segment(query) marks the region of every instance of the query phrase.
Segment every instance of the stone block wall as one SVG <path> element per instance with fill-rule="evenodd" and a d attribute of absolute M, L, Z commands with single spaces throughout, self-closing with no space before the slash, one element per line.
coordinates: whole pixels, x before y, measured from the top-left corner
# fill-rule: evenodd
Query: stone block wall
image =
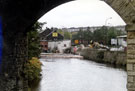
<path fill-rule="evenodd" d="M 103 62 L 117 65 L 121 65 L 125 66 L 126 64 L 126 53 L 124 52 L 113 52 L 101 50 L 92 49 L 88 48 L 84 49 L 81 51 L 81 54 L 84 58 L 89 59 L 93 61 L 95 61 L 103 63 L 105 63 Z"/>
<path fill-rule="evenodd" d="M 2 63 L 2 72 L 0 75 L 0 90 L 5 91 L 18 91 L 16 90 L 12 90 L 17 86 L 22 86 L 17 84 L 23 83 L 18 81 L 22 76 L 19 75 L 21 74 L 22 66 L 23 62 L 21 61 L 25 60 L 26 55 L 25 52 L 27 51 L 25 43 L 24 42 L 24 46 L 20 41 L 24 40 L 23 39 L 19 39 L 17 38 L 22 38 L 24 37 L 17 34 L 26 32 L 28 28 L 42 16 L 50 10 L 54 8 L 59 5 L 72 0 L 15 0 L 17 1 L 9 0 L 1 0 L 0 5 L 0 16 L 2 16 L 3 24 L 3 29 L 4 43 Z M 135 91 L 135 24 L 132 23 L 135 23 L 135 0 L 101 0 L 104 1 L 118 13 L 126 23 L 127 24 L 128 36 L 128 46 L 127 59 L 128 83 L 127 85 L 128 91 Z M 94 60 L 96 58 L 95 56 L 96 54 L 97 53 L 93 51 L 93 53 L 95 53 L 93 56 Z M 102 56 L 97 56 L 100 58 L 102 58 Z M 17 35 L 19 36 L 17 37 L 13 37 Z M 19 51 L 21 52 L 16 52 Z"/>
<path fill-rule="evenodd" d="M 135 91 L 135 30 L 134 32 L 135 28 L 132 28 L 135 26 L 131 27 L 128 27 L 127 25 L 128 35 L 128 40 L 127 38 L 128 42 L 127 55 L 127 70 L 128 80 L 127 78 L 128 84 L 127 85 L 128 91 Z"/>
<path fill-rule="evenodd" d="M 104 62 L 105 62 L 118 65 L 126 65 L 126 53 L 124 52 L 108 51 L 105 51 L 104 54 Z"/>
<path fill-rule="evenodd" d="M 11 49 L 7 51 L 6 49 L 3 49 L 7 52 L 3 53 L 4 57 L 2 61 L 2 74 L 0 74 L 0 91 L 28 91 L 27 88 L 28 88 L 27 85 L 27 80 L 24 79 L 23 74 L 23 68 L 24 64 L 27 60 L 27 37 L 26 37 L 21 34 L 17 34 L 19 35 L 14 37 L 16 38 L 13 40 L 12 41 L 12 45 L 6 45 L 9 43 L 5 43 L 5 46 L 10 47 L 8 48 L 12 48 Z"/>
<path fill-rule="evenodd" d="M 103 60 L 99 57 L 98 58 L 98 53 L 102 51 L 94 50 L 96 49 L 84 48 L 86 49 L 82 49 L 80 52 L 80 56 L 81 55 L 86 59 L 88 59 L 100 62 L 101 61 Z"/>

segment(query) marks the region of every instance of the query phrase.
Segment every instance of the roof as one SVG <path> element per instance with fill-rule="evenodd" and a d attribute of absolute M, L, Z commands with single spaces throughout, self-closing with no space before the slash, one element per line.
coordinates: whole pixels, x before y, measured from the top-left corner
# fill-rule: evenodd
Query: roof
<path fill-rule="evenodd" d="M 46 41 L 51 40 L 51 41 L 58 40 L 63 40 L 64 38 L 64 36 L 59 33 L 58 33 L 58 37 L 52 37 L 52 33 L 54 32 L 58 32 L 56 30 L 52 29 L 49 29 L 49 28 L 44 31 L 45 32 L 40 33 L 40 37 L 43 38 L 45 39 L 43 40 L 48 40 Z"/>
<path fill-rule="evenodd" d="M 50 34 L 53 30 L 54 29 L 51 29 L 47 28 L 46 30 L 41 33 L 40 32 L 40 37 L 45 37 Z"/>
<path fill-rule="evenodd" d="M 127 38 L 127 35 L 123 35 L 121 36 L 117 36 L 117 38 Z"/>

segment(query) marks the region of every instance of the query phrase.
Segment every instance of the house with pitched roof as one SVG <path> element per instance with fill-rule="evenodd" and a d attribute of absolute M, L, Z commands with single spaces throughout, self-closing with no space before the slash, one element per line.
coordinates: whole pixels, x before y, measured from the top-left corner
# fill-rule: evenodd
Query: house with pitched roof
<path fill-rule="evenodd" d="M 65 48 L 67 47 L 67 43 L 69 44 L 69 42 L 66 42 L 64 40 L 64 36 L 57 32 L 58 31 L 52 28 L 52 29 L 47 28 L 46 30 L 41 33 L 40 34 L 40 45 L 43 53 L 44 52 L 48 52 L 53 50 L 54 48 L 57 49 L 61 52 L 62 52 L 62 47 L 66 47 Z M 60 45 L 64 44 L 63 45 L 63 46 Z"/>

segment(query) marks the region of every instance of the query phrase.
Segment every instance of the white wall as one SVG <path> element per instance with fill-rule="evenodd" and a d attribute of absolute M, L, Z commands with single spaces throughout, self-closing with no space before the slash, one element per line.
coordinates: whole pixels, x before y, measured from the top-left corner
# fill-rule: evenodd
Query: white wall
<path fill-rule="evenodd" d="M 54 42 L 54 41 L 52 42 L 48 42 L 48 49 L 49 47 L 52 51 L 56 46 L 61 54 L 62 53 L 63 53 L 64 50 L 70 47 L 71 47 L 71 40 L 62 40 L 64 41 L 58 41 Z M 67 47 L 64 46 L 65 44 L 66 46 Z"/>
<path fill-rule="evenodd" d="M 126 47 L 127 46 L 127 42 L 122 38 L 118 38 L 118 45 Z"/>

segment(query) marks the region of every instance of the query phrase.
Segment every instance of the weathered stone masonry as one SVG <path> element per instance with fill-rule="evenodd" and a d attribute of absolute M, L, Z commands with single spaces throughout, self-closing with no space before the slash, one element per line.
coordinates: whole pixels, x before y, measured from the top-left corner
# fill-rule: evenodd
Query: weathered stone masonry
<path fill-rule="evenodd" d="M 128 83 L 127 85 L 128 91 L 135 91 L 135 26 L 133 25 L 128 26 L 128 24 L 126 28 L 128 32 L 128 41 L 127 56 L 127 67 L 128 81 L 127 79 Z"/>
<path fill-rule="evenodd" d="M 14 44 L 5 45 L 12 48 L 9 51 L 5 49 L 7 56 L 3 57 L 3 60 L 2 73 L 0 76 L 1 80 L 0 78 L 0 83 L 3 83 L 1 84 L 0 85 L 0 91 L 28 91 L 27 88 L 28 88 L 27 85 L 27 80 L 24 79 L 23 74 L 23 65 L 27 60 L 27 37 L 21 34 L 15 35 L 15 36 L 16 37 L 9 42 Z"/>
<path fill-rule="evenodd" d="M 3 47 L 2 54 L 3 52 L 2 59 L 2 73 L 0 73 L 0 90 L 3 91 L 21 91 L 24 87 L 23 88 L 23 83 L 24 83 L 22 79 L 23 74 L 22 73 L 24 61 L 27 60 L 27 45 L 26 38 L 25 34 L 29 29 L 39 18 L 50 10 L 56 7 L 57 6 L 62 4 L 74 0 L 0 0 L 0 17 L 2 17 L 2 21 L 3 27 L 2 25 L 3 31 Z M 128 38 L 128 44 L 127 59 L 128 83 L 127 85 L 128 91 L 135 91 L 135 51 L 135 32 L 134 34 L 135 28 L 135 0 L 101 0 L 104 1 L 118 13 L 126 23 L 127 24 Z M 27 84 L 27 80 L 26 83 L 24 84 Z M 27 91 L 27 89 L 24 90 Z"/>
<path fill-rule="evenodd" d="M 79 54 L 80 52 L 80 55 L 84 57 L 86 59 L 92 60 L 98 62 L 103 63 L 107 63 L 112 64 L 118 66 L 124 66 L 122 67 L 126 66 L 127 61 L 126 63 L 127 59 L 126 61 L 126 52 L 124 52 L 120 51 L 122 52 L 118 51 L 120 52 L 114 51 L 100 50 L 88 48 L 84 48 L 86 49 L 83 49 L 77 53 Z"/>

